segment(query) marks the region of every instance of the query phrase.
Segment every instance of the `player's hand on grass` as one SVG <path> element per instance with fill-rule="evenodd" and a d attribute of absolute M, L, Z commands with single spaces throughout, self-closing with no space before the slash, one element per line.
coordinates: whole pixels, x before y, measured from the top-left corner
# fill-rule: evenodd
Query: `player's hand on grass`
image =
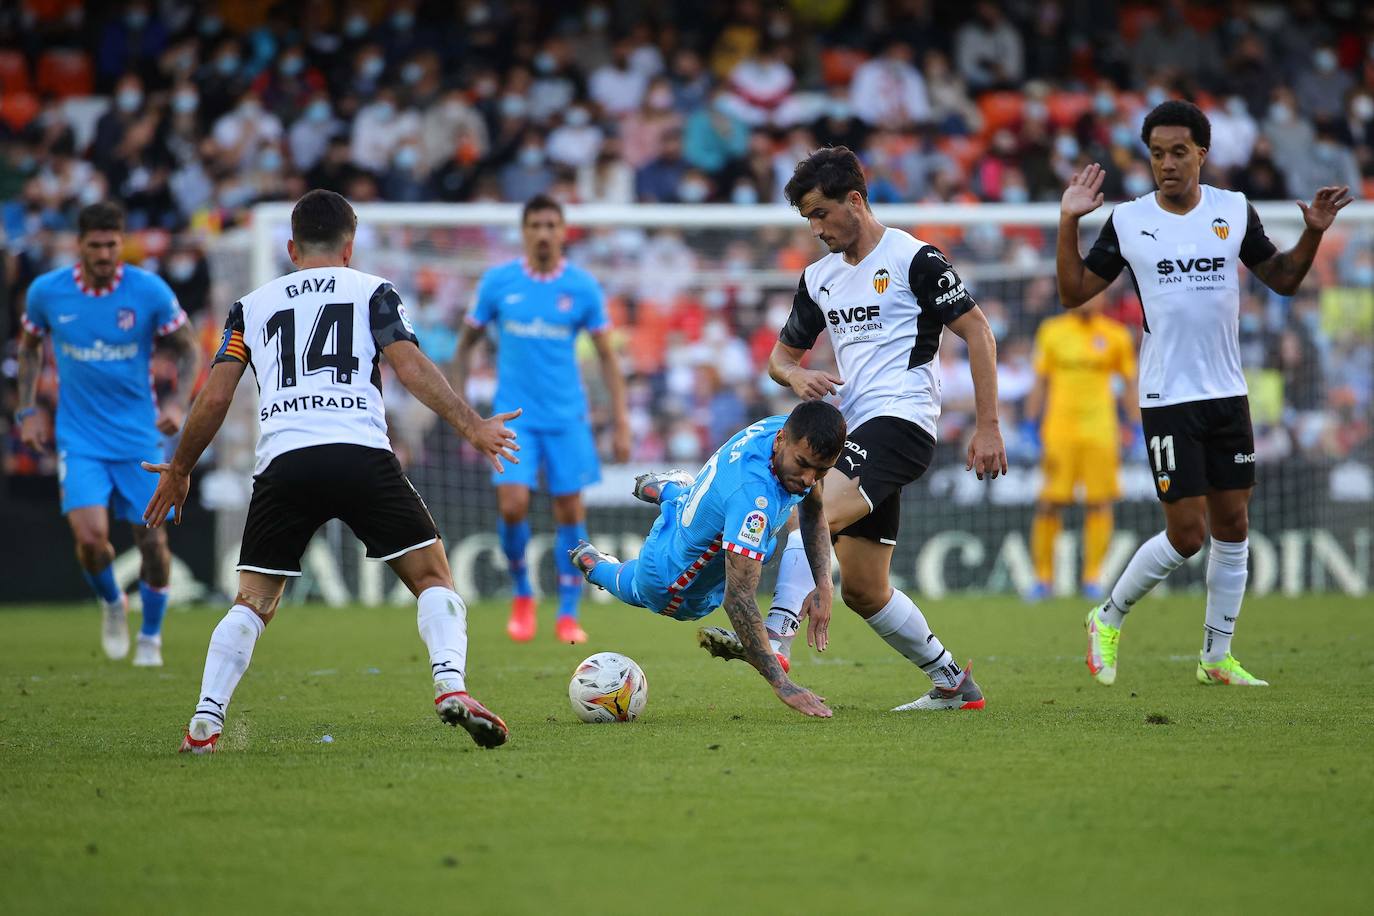
<path fill-rule="evenodd" d="M 21 440 L 26 447 L 40 453 L 46 451 L 46 445 L 42 418 L 35 412 L 24 416 L 20 423 Z"/>
<path fill-rule="evenodd" d="M 164 435 L 169 436 L 175 435 L 180 431 L 185 419 L 185 410 L 177 403 L 168 403 L 160 406 L 156 422 L 157 430 Z"/>
<path fill-rule="evenodd" d="M 832 717 L 833 713 L 825 704 L 824 698 L 801 686 L 796 684 L 789 679 L 785 680 L 774 688 L 775 693 L 783 703 L 804 715 L 821 718 L 827 718 Z"/>
<path fill-rule="evenodd" d="M 807 621 L 807 644 L 822 653 L 828 646 L 828 629 L 831 618 L 833 598 L 833 587 L 826 589 L 816 588 L 811 591 L 803 602 L 802 612 Z"/>
<path fill-rule="evenodd" d="M 791 372 L 788 383 L 796 395 L 803 400 L 817 400 L 837 393 L 839 386 L 845 384 L 838 375 L 821 370 L 815 370 L 798 367 Z"/>
<path fill-rule="evenodd" d="M 1323 232 L 1331 226 L 1338 212 L 1353 201 L 1348 186 L 1328 186 L 1319 188 L 1310 206 L 1301 200 L 1295 201 L 1302 211 L 1305 224 L 1308 228 L 1318 232 Z"/>
<path fill-rule="evenodd" d="M 979 480 L 987 478 L 993 479 L 1008 472 L 1008 462 L 1004 443 L 999 429 L 995 427 L 978 427 L 975 431 L 969 443 L 965 470 L 974 470 Z"/>
<path fill-rule="evenodd" d="M 615 424 L 612 443 L 613 455 L 617 463 L 623 464 L 629 461 L 631 452 L 631 432 L 628 421 Z"/>
<path fill-rule="evenodd" d="M 481 421 L 469 437 L 471 444 L 488 458 L 494 469 L 499 473 L 504 471 L 503 458 L 515 464 L 519 464 L 519 459 L 513 454 L 521 448 L 516 442 L 516 433 L 505 425 L 507 421 L 515 419 L 521 415 L 522 409 L 496 414 Z"/>
<path fill-rule="evenodd" d="M 189 476 L 175 472 L 170 463 L 153 464 L 148 462 L 141 462 L 141 467 L 146 471 L 159 474 L 159 479 L 156 489 L 145 510 L 143 517 L 146 526 L 150 528 L 160 527 L 166 519 L 169 510 L 175 509 L 174 522 L 180 524 L 183 506 L 189 492 Z"/>
<path fill-rule="evenodd" d="M 1061 216 L 1080 217 L 1097 209 L 1104 201 L 1105 197 L 1101 190 L 1105 177 L 1105 171 L 1098 163 L 1091 163 L 1072 177 L 1069 185 L 1061 199 Z"/>

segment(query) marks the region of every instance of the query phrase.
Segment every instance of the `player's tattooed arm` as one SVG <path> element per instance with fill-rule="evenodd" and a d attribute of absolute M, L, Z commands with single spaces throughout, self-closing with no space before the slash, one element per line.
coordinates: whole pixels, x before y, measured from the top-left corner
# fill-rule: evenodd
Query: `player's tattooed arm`
<path fill-rule="evenodd" d="M 782 702 L 806 715 L 826 717 L 832 715 L 823 700 L 805 688 L 793 683 L 782 668 L 771 648 L 756 598 L 762 567 L 760 562 L 732 552 L 726 552 L 726 576 L 727 584 L 724 608 L 745 650 L 746 659 L 764 676 Z"/>
<path fill-rule="evenodd" d="M 17 365 L 18 407 L 20 411 L 31 411 L 35 406 L 38 384 L 44 362 L 43 337 L 24 330 L 21 335 Z M 24 414 L 20 423 L 21 438 L 25 445 L 37 452 L 44 448 L 42 420 L 34 412 Z"/>
<path fill-rule="evenodd" d="M 831 578 L 831 536 L 823 505 L 822 489 L 823 481 L 819 481 L 800 504 L 798 514 L 800 531 L 806 558 L 811 569 L 815 586 L 803 603 L 803 613 L 807 620 L 807 644 L 823 652 L 828 647 L 828 631 L 833 601 L 833 584 Z"/>
<path fill-rule="evenodd" d="M 1312 265 L 1324 233 L 1332 224 L 1338 212 L 1353 201 L 1348 188 L 1331 186 L 1319 189 L 1310 205 L 1301 201 L 1297 202 L 1303 214 L 1305 228 L 1298 241 L 1290 250 L 1278 253 L 1251 267 L 1253 273 L 1272 290 L 1280 295 L 1289 296 L 1295 294 Z"/>

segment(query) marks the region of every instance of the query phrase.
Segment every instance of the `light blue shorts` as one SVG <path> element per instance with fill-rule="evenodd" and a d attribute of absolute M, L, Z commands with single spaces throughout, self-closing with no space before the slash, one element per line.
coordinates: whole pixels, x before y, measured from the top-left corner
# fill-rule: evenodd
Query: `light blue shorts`
<path fill-rule="evenodd" d="M 600 481 L 600 465 L 591 429 L 586 423 L 574 423 L 563 429 L 555 430 L 522 428 L 518 419 L 509 425 L 517 434 L 519 464 L 504 461 L 505 469 L 503 473 L 493 473 L 492 480 L 495 485 L 519 484 L 536 490 L 541 470 L 547 493 L 557 496 L 576 493 Z"/>
<path fill-rule="evenodd" d="M 61 494 L 61 508 L 64 515 L 75 509 L 93 506 L 110 508 L 112 496 L 114 517 L 135 524 L 143 524 L 143 514 L 156 489 L 159 477 L 141 468 L 139 460 L 108 460 L 59 452 L 58 472 Z M 155 463 L 162 461 L 161 455 L 150 455 L 146 460 Z M 175 513 L 169 511 L 168 519 Z"/>

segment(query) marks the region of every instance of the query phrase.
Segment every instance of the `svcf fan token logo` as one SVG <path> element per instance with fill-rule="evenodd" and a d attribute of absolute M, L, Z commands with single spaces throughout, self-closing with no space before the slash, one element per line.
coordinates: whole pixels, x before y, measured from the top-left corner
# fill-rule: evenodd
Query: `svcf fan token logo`
<path fill-rule="evenodd" d="M 1211 226 L 1213 232 L 1219 239 L 1226 240 L 1229 235 L 1229 224 L 1224 218 L 1217 218 L 1212 221 Z"/>
<path fill-rule="evenodd" d="M 885 269 L 880 269 L 874 274 L 873 281 L 873 285 L 878 294 L 883 294 L 889 286 L 890 278 L 889 272 Z"/>
<path fill-rule="evenodd" d="M 1166 473 L 1161 473 L 1157 475 L 1157 483 L 1160 493 L 1163 494 L 1167 493 L 1171 484 L 1171 477 Z"/>

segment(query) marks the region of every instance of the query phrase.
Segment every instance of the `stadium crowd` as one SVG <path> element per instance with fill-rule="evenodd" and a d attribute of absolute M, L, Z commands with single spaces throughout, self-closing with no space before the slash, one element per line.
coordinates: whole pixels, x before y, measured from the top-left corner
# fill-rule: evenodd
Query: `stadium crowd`
<path fill-rule="evenodd" d="M 1082 0 L 957 4 L 913 0 L 674 3 L 394 2 L 130 2 L 95 6 L 75 0 L 23 0 L 0 8 L 0 226 L 5 254 L 0 312 L 11 348 L 28 281 L 72 256 L 73 217 L 82 204 L 113 196 L 129 210 L 129 258 L 157 268 L 211 340 L 235 291 L 212 282 L 208 240 L 245 223 L 254 202 L 294 199 L 312 186 L 336 190 L 354 201 L 520 201 L 543 191 L 569 202 L 777 202 L 795 162 L 819 145 L 842 143 L 861 153 L 874 202 L 1056 201 L 1072 171 L 1089 161 L 1108 163 L 1108 201 L 1137 196 L 1153 188 L 1138 129 L 1145 111 L 1169 95 L 1194 99 L 1210 113 L 1214 139 L 1203 180 L 1264 200 L 1308 197 L 1319 184 L 1348 184 L 1358 198 L 1374 195 L 1374 6 L 1309 2 L 1134 5 Z M 695 459 L 778 395 L 759 378 L 796 281 L 738 279 L 795 273 L 818 252 L 800 220 L 796 231 L 707 235 L 669 231 L 578 234 L 570 252 L 605 284 L 629 360 L 637 460 Z M 1280 300 L 1257 285 L 1245 295 L 1241 330 L 1263 460 L 1370 452 L 1374 409 L 1374 246 L 1367 232 L 1348 228 L 1295 300 Z M 1039 319 L 1058 311 L 1052 269 L 1053 231 L 1015 228 L 954 233 L 940 227 L 908 227 L 944 246 L 966 271 L 1001 340 L 1004 408 L 1013 422 L 1030 383 L 1030 342 Z M 443 360 L 472 288 L 444 279 L 439 254 L 406 281 L 428 351 Z M 956 441 L 972 410 L 966 371 L 946 371 L 945 440 Z M 518 253 L 508 233 L 423 241 L 491 261 Z M 51 461 L 25 452 L 12 433 L 4 461 L 10 474 L 51 471 Z M 1116 284 L 1108 311 L 1139 327 L 1139 306 L 1129 282 Z M 960 362 L 958 340 L 947 340 L 941 359 Z M 417 238 L 393 239 L 413 260 Z"/>

